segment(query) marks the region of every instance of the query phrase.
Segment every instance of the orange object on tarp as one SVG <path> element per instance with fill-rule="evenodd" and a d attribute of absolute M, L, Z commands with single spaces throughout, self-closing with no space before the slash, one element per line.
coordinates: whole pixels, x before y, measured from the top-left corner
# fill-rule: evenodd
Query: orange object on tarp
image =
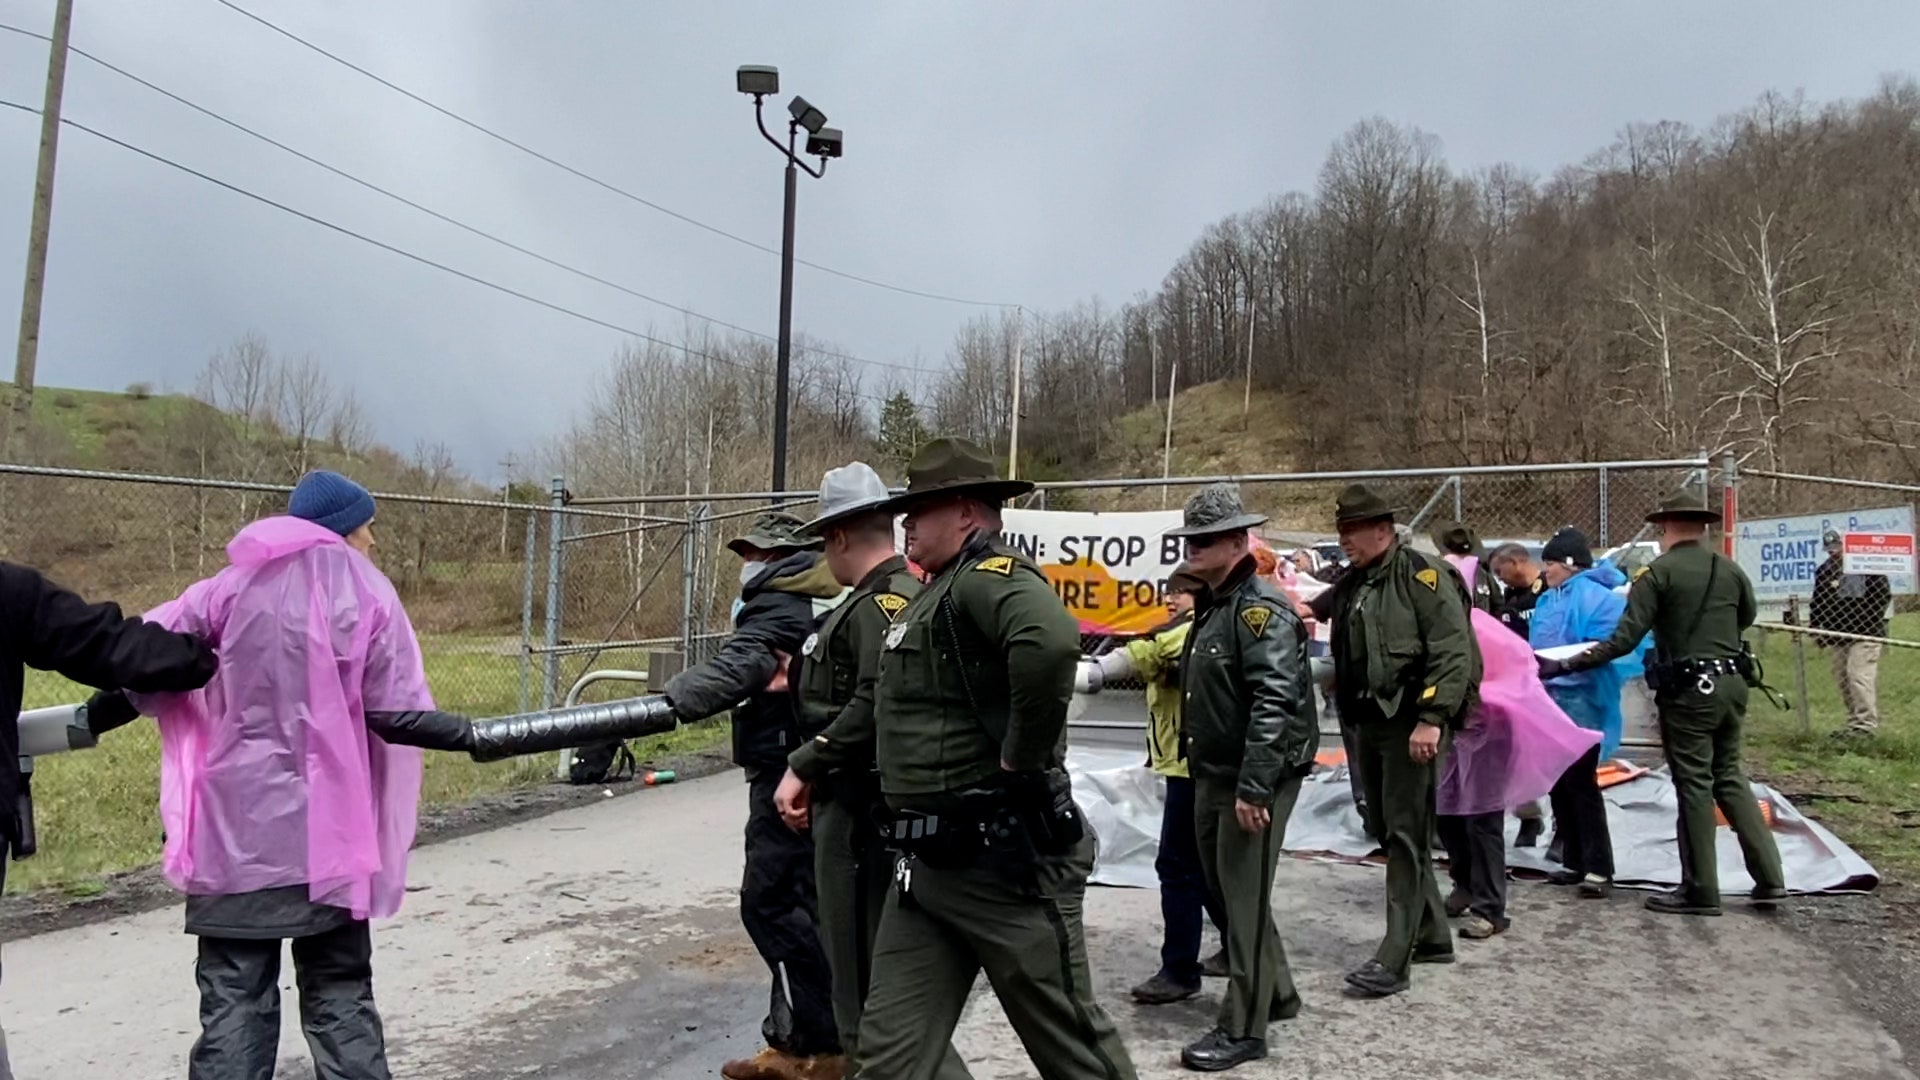
<path fill-rule="evenodd" d="M 1775 813 L 1771 800 L 1759 799 L 1758 804 L 1764 822 L 1769 830 L 1775 828 Z M 1716 826 L 1723 828 L 1730 827 L 1730 823 L 1716 804 L 1715 811 Z"/>
<path fill-rule="evenodd" d="M 1620 761 L 1608 761 L 1600 765 L 1596 770 L 1597 785 L 1604 789 L 1624 783 L 1645 775 L 1649 772 L 1647 768 Z"/>

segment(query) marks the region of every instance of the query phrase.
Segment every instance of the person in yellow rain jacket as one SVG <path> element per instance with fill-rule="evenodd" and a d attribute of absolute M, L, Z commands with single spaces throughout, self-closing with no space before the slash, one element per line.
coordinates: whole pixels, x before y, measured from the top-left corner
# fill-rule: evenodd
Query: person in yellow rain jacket
<path fill-rule="evenodd" d="M 1148 766 L 1166 779 L 1166 794 L 1156 866 L 1160 887 L 1164 926 L 1160 971 L 1131 991 L 1135 999 L 1144 1004 L 1168 1004 L 1193 997 L 1199 992 L 1203 974 L 1219 977 L 1226 973 L 1224 950 L 1201 962 L 1203 912 L 1224 935 L 1225 913 L 1220 899 L 1210 894 L 1204 880 L 1195 825 L 1195 787 L 1182 746 L 1180 661 L 1191 626 L 1195 596 L 1205 585 L 1183 566 L 1170 576 L 1166 590 L 1170 624 L 1155 633 L 1125 644 L 1124 651 L 1135 675 L 1145 682 L 1150 721 Z"/>

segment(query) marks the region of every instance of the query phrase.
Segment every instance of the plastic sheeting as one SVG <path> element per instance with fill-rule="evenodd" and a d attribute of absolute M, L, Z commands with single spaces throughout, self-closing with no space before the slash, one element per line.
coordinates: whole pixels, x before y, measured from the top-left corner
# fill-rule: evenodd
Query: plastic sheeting
<path fill-rule="evenodd" d="M 1165 782 L 1144 766 L 1142 750 L 1075 745 L 1067 756 L 1077 801 L 1098 839 L 1098 853 L 1092 883 L 1119 887 L 1158 888 L 1154 868 Z M 1658 770 L 1604 790 L 1615 855 L 1617 883 L 1630 886 L 1671 887 L 1679 883 L 1680 870 L 1675 833 L 1676 796 L 1664 770 Z M 1781 794 L 1757 783 L 1754 792 L 1771 815 L 1790 890 L 1798 893 L 1855 892 L 1873 889 L 1880 879 L 1872 866 L 1824 827 L 1798 813 Z M 1375 846 L 1365 837 L 1354 807 L 1344 767 L 1319 769 L 1307 779 L 1288 826 L 1284 847 L 1291 853 L 1361 861 L 1371 856 Z M 1718 835 L 1721 890 L 1730 896 L 1752 888 L 1732 831 L 1723 827 Z M 1508 866 L 1542 873 L 1558 868 L 1545 859 L 1546 846 L 1516 849 L 1510 844 L 1518 822 L 1509 818 Z"/>

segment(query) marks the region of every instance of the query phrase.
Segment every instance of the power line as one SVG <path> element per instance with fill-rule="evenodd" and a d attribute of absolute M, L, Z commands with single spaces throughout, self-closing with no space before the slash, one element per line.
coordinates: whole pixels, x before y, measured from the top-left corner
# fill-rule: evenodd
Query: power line
<path fill-rule="evenodd" d="M 680 352 L 688 357 L 721 363 L 750 373 L 761 374 L 752 365 L 727 357 L 705 352 L 591 315 L 478 276 L 366 235 L 246 189 L 107 134 L 78 121 L 63 117 L 62 124 L 226 190 L 361 242 L 473 283 L 570 317 L 644 341 Z M 0 106 L 35 116 L 40 115 L 40 110 L 11 100 L 0 99 Z M 884 404 L 886 399 L 863 391 L 854 391 L 854 396 Z"/>
<path fill-rule="evenodd" d="M 302 37 L 230 0 L 215 0 L 220 4 L 294 42 L 471 129 L 607 191 L 713 234 L 778 257 L 779 250 L 756 242 L 671 209 L 557 159 L 436 103 Z M 843 271 L 804 259 L 795 258 L 796 263 L 828 274 L 874 287 L 936 301 L 986 308 L 1012 308 L 1020 305 L 965 298 L 906 287 Z"/>
<path fill-rule="evenodd" d="M 82 49 L 70 46 L 69 51 L 220 123 L 344 179 L 467 232 L 571 274 L 670 310 L 766 341 L 777 341 L 773 335 L 753 330 L 650 295 L 547 256 L 428 207 L 328 163 L 203 106 Z M 813 355 L 845 360 L 868 366 L 933 375 L 940 373 L 918 366 L 871 360 L 845 353 L 808 346 Z M 0 29 L 30 38 L 49 40 L 46 35 L 0 22 Z"/>

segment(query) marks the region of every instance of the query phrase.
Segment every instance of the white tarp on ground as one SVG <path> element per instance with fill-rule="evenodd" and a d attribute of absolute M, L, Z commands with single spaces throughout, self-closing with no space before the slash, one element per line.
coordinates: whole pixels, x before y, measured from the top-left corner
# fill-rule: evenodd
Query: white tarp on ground
<path fill-rule="evenodd" d="M 1142 764 L 1139 750 L 1074 746 L 1067 757 L 1077 801 L 1099 840 L 1098 860 L 1092 879 L 1095 884 L 1142 888 L 1158 888 L 1154 866 L 1165 783 Z M 1676 797 L 1663 769 L 1605 790 L 1619 884 L 1668 887 L 1678 884 L 1680 871 L 1675 833 Z M 1791 891 L 1803 893 L 1865 891 L 1879 883 L 1875 869 L 1824 827 L 1798 813 L 1782 795 L 1763 785 L 1754 784 L 1755 795 L 1772 806 L 1774 830 Z M 1284 838 L 1287 851 L 1362 860 L 1375 849 L 1361 830 L 1344 767 L 1319 769 L 1305 783 Z M 1732 830 L 1722 827 L 1718 834 L 1721 889 L 1730 896 L 1752 888 Z M 1515 869 L 1545 872 L 1556 868 L 1545 859 L 1545 846 L 1523 849 L 1510 846 L 1517 822 L 1509 819 L 1508 863 Z"/>

